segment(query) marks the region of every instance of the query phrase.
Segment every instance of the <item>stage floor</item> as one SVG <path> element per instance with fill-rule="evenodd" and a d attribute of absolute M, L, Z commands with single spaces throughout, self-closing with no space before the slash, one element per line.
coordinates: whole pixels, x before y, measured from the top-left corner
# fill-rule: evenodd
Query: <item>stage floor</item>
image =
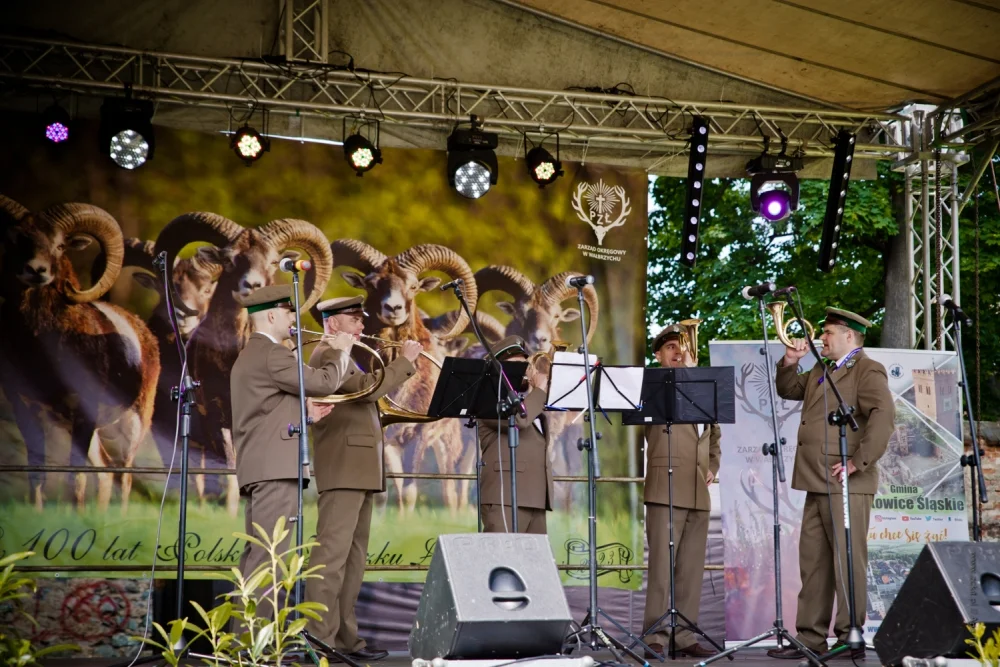
<path fill-rule="evenodd" d="M 798 663 L 793 661 L 771 659 L 766 654 L 766 648 L 751 648 L 734 653 L 732 661 L 724 659 L 711 664 L 716 665 L 733 664 L 739 667 L 797 667 Z M 110 667 L 114 665 L 128 666 L 128 660 L 96 658 L 40 660 L 43 667 Z M 370 667 L 411 667 L 413 661 L 406 652 L 391 652 L 386 659 L 373 663 L 369 663 Z M 870 667 L 876 667 L 880 664 L 877 655 L 869 647 L 864 661 L 858 661 L 858 664 Z M 666 663 L 651 662 L 651 667 L 656 667 L 661 664 L 686 665 L 695 665 L 699 661 L 689 658 L 679 658 L 674 661 L 667 659 Z M 611 653 L 585 653 L 581 655 L 592 655 L 596 662 L 613 660 Z M 831 665 L 852 666 L 851 660 L 840 659 L 830 661 Z M 187 665 L 203 665 L 200 661 L 191 660 L 181 663 Z M 580 655 L 574 651 L 572 658 Z"/>

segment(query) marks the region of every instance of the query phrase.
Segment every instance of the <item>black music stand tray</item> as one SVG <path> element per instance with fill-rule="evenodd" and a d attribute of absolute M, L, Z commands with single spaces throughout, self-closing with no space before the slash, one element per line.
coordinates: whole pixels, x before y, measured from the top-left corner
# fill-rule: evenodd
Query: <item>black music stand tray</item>
<path fill-rule="evenodd" d="M 476 486 L 478 515 L 477 530 L 482 530 L 481 504 L 481 465 L 478 420 L 501 419 L 506 417 L 508 422 L 508 446 L 510 450 L 511 503 L 513 531 L 517 532 L 516 451 L 519 441 L 515 418 L 523 406 L 521 394 L 511 392 L 511 387 L 521 387 L 528 366 L 527 362 L 508 361 L 499 363 L 505 378 L 499 378 L 495 365 L 488 359 L 473 359 L 453 357 L 446 357 L 429 407 L 428 416 L 442 418 L 468 418 L 471 424 L 476 424 Z"/>
<path fill-rule="evenodd" d="M 675 632 L 679 626 L 705 638 L 720 652 L 725 650 L 696 625 L 675 608 L 675 587 L 676 583 L 673 504 L 671 428 L 673 424 L 702 424 L 735 423 L 735 379 L 733 367 L 698 367 L 693 368 L 647 368 L 644 373 L 642 391 L 642 409 L 630 412 L 622 412 L 622 423 L 626 425 L 665 425 L 668 436 L 668 482 L 670 582 L 668 610 L 641 635 L 642 639 L 660 629 L 661 624 L 670 629 L 669 656 L 676 660 Z M 661 662 L 666 657 L 655 654 Z"/>

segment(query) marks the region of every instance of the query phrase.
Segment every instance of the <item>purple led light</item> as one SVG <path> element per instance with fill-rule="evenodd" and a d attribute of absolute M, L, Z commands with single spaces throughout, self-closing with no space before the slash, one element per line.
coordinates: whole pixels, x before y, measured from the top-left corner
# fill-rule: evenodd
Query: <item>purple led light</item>
<path fill-rule="evenodd" d="M 760 210 L 763 217 L 769 221 L 774 222 L 779 221 L 787 217 L 790 212 L 790 196 L 788 192 L 783 190 L 772 190 L 760 194 Z"/>
<path fill-rule="evenodd" d="M 59 143 L 67 140 L 69 136 L 69 130 L 65 125 L 59 122 L 50 123 L 46 128 L 46 138 L 55 143 Z"/>

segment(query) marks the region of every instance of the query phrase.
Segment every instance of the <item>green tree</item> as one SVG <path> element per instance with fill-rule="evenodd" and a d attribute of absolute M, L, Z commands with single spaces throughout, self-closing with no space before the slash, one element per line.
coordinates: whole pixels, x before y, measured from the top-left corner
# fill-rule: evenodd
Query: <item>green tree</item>
<path fill-rule="evenodd" d="M 798 286 L 806 318 L 814 324 L 823 317 L 825 306 L 841 307 L 862 314 L 875 324 L 865 341 L 868 346 L 880 346 L 886 312 L 886 287 L 890 280 L 889 254 L 897 251 L 903 182 L 901 175 L 890 171 L 888 163 L 879 163 L 876 180 L 851 182 L 836 267 L 829 274 L 819 270 L 817 264 L 829 182 L 818 180 L 801 181 L 800 208 L 782 223 L 770 224 L 750 211 L 748 180 L 719 178 L 706 183 L 697 264 L 692 270 L 679 262 L 681 228 L 686 184 L 684 179 L 658 177 L 650 186 L 655 208 L 650 211 L 647 324 L 650 350 L 652 336 L 665 324 L 692 317 L 704 320 L 699 332 L 700 358 L 707 361 L 709 340 L 759 339 L 761 334 L 756 302 L 745 301 L 739 293 L 743 286 L 768 280 Z M 974 394 L 978 367 L 982 389 L 980 420 L 1000 419 L 1000 280 L 1000 216 L 991 172 L 987 170 L 978 194 L 980 232 L 978 270 L 975 255 L 975 200 L 963 211 L 960 233 L 961 273 L 963 307 L 979 325 L 979 361 L 978 365 L 976 328 L 965 329 L 965 359 Z M 975 279 L 979 275 L 980 307 L 975 304 Z M 773 336 L 773 325 L 768 315 L 769 336 Z M 963 189 L 969 178 L 963 174 Z"/>

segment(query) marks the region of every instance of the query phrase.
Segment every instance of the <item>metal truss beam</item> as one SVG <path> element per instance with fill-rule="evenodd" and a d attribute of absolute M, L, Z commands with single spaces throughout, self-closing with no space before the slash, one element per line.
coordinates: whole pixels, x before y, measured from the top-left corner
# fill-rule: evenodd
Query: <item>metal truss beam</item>
<path fill-rule="evenodd" d="M 278 0 L 280 35 L 284 55 L 287 61 L 305 61 L 317 63 L 327 63 L 329 50 L 329 0 Z"/>
<path fill-rule="evenodd" d="M 954 163 L 924 159 L 921 163 L 921 173 L 906 176 L 905 191 L 907 249 L 909 254 L 909 285 L 911 302 L 910 323 L 913 347 L 931 350 L 955 349 L 952 330 L 945 327 L 944 308 L 938 303 L 940 294 L 947 294 L 960 304 L 959 233 L 959 201 L 957 167 Z"/>
<path fill-rule="evenodd" d="M 663 97 L 645 97 L 566 90 L 557 91 L 408 77 L 285 60 L 278 62 L 250 59 L 211 58 L 51 40 L 0 35 L 0 82 L 74 91 L 86 95 L 117 95 L 130 82 L 135 94 L 155 97 L 158 103 L 212 106 L 227 105 L 254 106 L 280 112 L 328 117 L 363 116 L 387 122 L 446 131 L 475 114 L 489 130 L 518 140 L 524 131 L 559 133 L 562 138 L 591 145 L 652 154 L 674 154 L 685 150 L 692 116 L 701 115 L 710 119 L 710 147 L 714 154 L 753 155 L 761 153 L 766 139 L 774 146 L 786 139 L 788 150 L 809 157 L 832 157 L 831 138 L 842 128 L 858 134 L 857 158 L 890 159 L 909 148 L 895 142 L 892 126 L 908 120 L 897 115 L 670 100 Z M 287 0 L 293 25 L 285 33 L 285 51 L 300 59 L 306 44 L 294 29 L 306 19 L 295 1 Z M 303 11 L 322 12 L 322 0 Z M 307 34 L 315 44 L 316 31 Z"/>
<path fill-rule="evenodd" d="M 937 146 L 946 147 L 960 143 L 971 144 L 980 143 L 994 137 L 1000 136 L 1000 76 L 966 94 L 939 106 L 935 112 L 935 141 Z M 964 123 L 958 128 L 945 127 L 949 118 L 960 115 L 964 116 Z"/>

